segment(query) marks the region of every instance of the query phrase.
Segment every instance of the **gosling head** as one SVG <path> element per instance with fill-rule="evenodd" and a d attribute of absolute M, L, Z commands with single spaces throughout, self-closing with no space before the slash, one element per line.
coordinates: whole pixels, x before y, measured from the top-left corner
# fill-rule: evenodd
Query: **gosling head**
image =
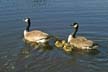
<path fill-rule="evenodd" d="M 66 43 L 65 43 L 63 47 L 63 50 L 66 52 L 71 52 L 73 48 L 70 44 Z"/>
<path fill-rule="evenodd" d="M 58 40 L 55 42 L 55 46 L 59 48 L 62 48 L 66 42 L 65 40 Z"/>
<path fill-rule="evenodd" d="M 62 42 L 62 46 L 63 45 L 67 42 L 64 40 L 60 41 Z"/>

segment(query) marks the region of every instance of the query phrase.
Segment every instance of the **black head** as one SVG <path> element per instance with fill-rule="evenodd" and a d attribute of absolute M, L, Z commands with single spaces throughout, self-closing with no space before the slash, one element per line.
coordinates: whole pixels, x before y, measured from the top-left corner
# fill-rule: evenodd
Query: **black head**
<path fill-rule="evenodd" d="M 24 22 L 25 20 L 25 23 L 27 23 L 26 31 L 29 31 L 29 28 L 31 24 L 30 19 L 31 18 L 25 18 Z"/>
<path fill-rule="evenodd" d="M 25 19 L 24 21 L 27 23 L 30 23 L 30 18 L 28 17 L 26 18 Z"/>
<path fill-rule="evenodd" d="M 78 28 L 79 26 L 80 25 L 76 22 L 74 22 L 72 26 L 74 28 Z"/>
<path fill-rule="evenodd" d="M 74 29 L 74 30 L 72 34 L 72 37 L 75 38 L 76 36 L 76 34 L 78 30 L 79 24 L 76 22 L 75 22 L 71 25 Z"/>

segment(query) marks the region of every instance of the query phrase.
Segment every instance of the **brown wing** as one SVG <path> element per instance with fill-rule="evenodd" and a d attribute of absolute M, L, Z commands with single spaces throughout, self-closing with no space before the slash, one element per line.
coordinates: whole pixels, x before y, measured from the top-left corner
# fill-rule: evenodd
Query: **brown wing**
<path fill-rule="evenodd" d="M 72 43 L 70 44 L 78 48 L 87 47 L 89 47 L 93 45 L 93 41 L 89 40 L 88 40 L 84 37 L 79 37 L 75 38 L 72 38 L 70 43 Z"/>
<path fill-rule="evenodd" d="M 35 30 L 33 31 L 31 31 L 26 34 L 26 37 L 28 40 L 35 41 L 42 39 L 44 39 L 48 37 L 48 34 L 41 31 Z"/>

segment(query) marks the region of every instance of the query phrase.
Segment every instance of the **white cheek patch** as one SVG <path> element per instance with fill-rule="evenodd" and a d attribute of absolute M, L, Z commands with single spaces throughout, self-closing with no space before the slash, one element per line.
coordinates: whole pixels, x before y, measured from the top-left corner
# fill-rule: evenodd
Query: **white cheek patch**
<path fill-rule="evenodd" d="M 25 22 L 28 22 L 28 19 L 25 19 Z"/>
<path fill-rule="evenodd" d="M 76 24 L 74 25 L 75 29 L 78 25 Z"/>

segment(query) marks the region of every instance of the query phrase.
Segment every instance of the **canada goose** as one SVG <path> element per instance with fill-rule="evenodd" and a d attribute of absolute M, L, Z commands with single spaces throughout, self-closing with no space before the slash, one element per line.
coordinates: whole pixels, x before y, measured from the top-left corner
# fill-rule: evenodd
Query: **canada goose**
<path fill-rule="evenodd" d="M 74 30 L 74 32 L 69 35 L 68 39 L 68 43 L 69 43 L 75 47 L 81 49 L 93 49 L 97 48 L 97 46 L 92 40 L 88 40 L 87 38 L 80 36 L 76 36 L 76 34 L 78 30 L 79 26 L 78 23 L 74 22 L 76 23 L 72 23 L 74 24 L 70 26 L 73 26 Z"/>
<path fill-rule="evenodd" d="M 44 43 L 48 42 L 50 37 L 47 33 L 37 30 L 29 31 L 29 30 L 31 23 L 30 18 L 26 18 L 25 21 L 26 24 L 27 22 L 27 26 L 25 30 L 24 31 L 24 39 L 25 39 L 31 42 Z"/>

